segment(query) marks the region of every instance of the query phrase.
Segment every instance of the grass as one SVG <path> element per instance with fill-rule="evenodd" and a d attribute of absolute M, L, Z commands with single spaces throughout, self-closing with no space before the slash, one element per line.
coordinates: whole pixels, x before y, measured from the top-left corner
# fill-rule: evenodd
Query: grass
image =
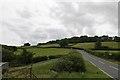
<path fill-rule="evenodd" d="M 33 52 L 35 53 L 34 57 L 43 56 L 56 55 L 64 55 L 69 53 L 70 51 L 70 49 L 66 49 L 58 48 L 60 49 L 56 48 L 31 48 L 27 49 L 28 51 Z"/>
<path fill-rule="evenodd" d="M 51 67 L 54 62 L 58 60 L 57 59 L 50 61 L 46 61 L 42 66 L 42 63 L 37 63 L 41 65 L 35 66 L 33 68 L 33 72 L 40 78 L 111 78 L 105 74 L 96 67 L 92 65 L 92 64 L 87 61 L 85 61 L 85 63 L 87 70 L 85 73 L 75 72 L 70 73 L 68 72 L 61 72 L 59 73 L 51 71 L 50 70 Z M 98 75 L 97 73 L 98 71 Z"/>
<path fill-rule="evenodd" d="M 66 72 L 61 72 L 57 73 L 59 72 L 55 72 L 51 70 L 50 70 L 53 65 L 58 59 L 51 59 L 53 60 L 49 60 L 40 62 L 33 64 L 32 71 L 37 77 L 38 78 L 111 78 L 105 74 L 100 70 L 89 62 L 87 61 L 85 61 L 86 71 L 87 72 L 82 73 L 84 72 L 80 73 L 82 72 L 70 72 L 72 73 Z M 13 74 L 9 74 L 8 78 L 9 77 L 16 75 L 14 74 L 19 74 L 19 72 L 14 72 Z M 23 78 L 24 76 L 24 74 L 22 74 L 18 77 Z M 29 71 L 26 71 L 26 75 L 29 75 Z M 14 69 L 10 69 L 13 70 L 17 68 L 12 68 Z M 19 69 L 20 69 L 20 67 L 16 67 Z M 26 66 L 27 67 L 30 65 Z"/>
<path fill-rule="evenodd" d="M 79 43 L 73 46 L 74 47 L 83 48 L 87 49 L 92 48 L 94 48 L 95 45 L 94 42 L 88 42 L 84 43 Z"/>
<path fill-rule="evenodd" d="M 73 46 L 74 47 L 82 48 L 86 49 L 95 48 L 95 42 L 87 42 L 83 43 L 79 43 Z M 102 46 L 106 46 L 110 48 L 117 49 L 120 47 L 118 45 L 120 42 L 119 43 L 117 42 L 102 42 Z"/>
<path fill-rule="evenodd" d="M 52 59 L 54 60 L 51 60 L 40 62 L 33 64 L 32 72 L 39 78 L 111 78 L 105 74 L 96 67 L 91 64 L 90 62 L 86 61 L 85 62 L 86 67 L 87 71 L 85 73 L 75 72 L 70 73 L 68 72 L 62 72 L 58 73 L 50 70 L 51 67 L 54 63 L 55 61 L 56 63 L 57 59 Z"/>
<path fill-rule="evenodd" d="M 102 46 L 108 46 L 110 48 L 116 49 L 120 47 L 118 45 L 120 42 L 102 42 Z"/>
<path fill-rule="evenodd" d="M 64 55 L 69 53 L 70 51 L 70 49 L 66 49 L 58 48 L 34 48 L 30 47 L 32 48 L 27 48 L 28 51 L 35 53 L 34 57 L 43 56 L 56 55 Z M 14 52 L 14 54 L 19 55 L 21 54 L 22 50 L 23 49 L 18 49 L 18 50 Z"/>
<path fill-rule="evenodd" d="M 40 47 L 54 47 L 52 46 L 56 47 L 59 47 L 59 44 L 47 44 L 43 45 L 40 45 Z"/>
<path fill-rule="evenodd" d="M 57 78 L 111 78 L 105 74 L 96 67 L 92 65 L 92 64 L 87 61 L 85 61 L 85 63 L 87 71 L 85 73 L 75 72 L 70 73 L 66 72 L 59 73 L 57 74 Z M 98 75 L 97 73 L 98 71 Z"/>
<path fill-rule="evenodd" d="M 95 42 L 84 42 L 86 43 L 81 43 L 73 44 L 69 44 L 69 46 L 75 47 L 82 48 L 86 49 L 95 48 Z M 120 42 L 115 42 L 111 41 L 113 42 L 102 42 L 102 46 L 108 46 L 109 48 L 118 49 L 120 47 L 118 45 Z M 46 45 L 42 45 L 39 47 L 60 47 L 59 44 L 44 44 Z"/>

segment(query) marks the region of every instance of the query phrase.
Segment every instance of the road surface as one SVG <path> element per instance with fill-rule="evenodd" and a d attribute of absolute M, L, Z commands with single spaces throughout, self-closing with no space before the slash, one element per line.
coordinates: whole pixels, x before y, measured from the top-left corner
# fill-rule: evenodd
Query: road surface
<path fill-rule="evenodd" d="M 92 55 L 88 53 L 83 50 L 78 50 L 83 56 L 84 59 L 87 60 L 97 67 L 105 73 L 112 78 L 117 79 L 115 78 L 120 79 L 119 75 L 120 77 L 120 70 L 118 69 L 118 65 L 120 69 L 120 65 L 114 64 L 110 62 L 105 60 Z M 119 73 L 119 74 L 118 75 L 118 73 Z"/>

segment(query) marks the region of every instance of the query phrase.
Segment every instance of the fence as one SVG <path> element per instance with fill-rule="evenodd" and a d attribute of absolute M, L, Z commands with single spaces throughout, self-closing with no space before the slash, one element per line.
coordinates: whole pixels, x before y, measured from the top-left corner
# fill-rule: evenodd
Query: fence
<path fill-rule="evenodd" d="M 16 69 L 9 71 L 8 70 L 5 74 L 4 72 L 3 78 L 37 78 L 37 77 L 32 71 L 32 65 L 28 67 L 23 67 L 19 69 Z"/>

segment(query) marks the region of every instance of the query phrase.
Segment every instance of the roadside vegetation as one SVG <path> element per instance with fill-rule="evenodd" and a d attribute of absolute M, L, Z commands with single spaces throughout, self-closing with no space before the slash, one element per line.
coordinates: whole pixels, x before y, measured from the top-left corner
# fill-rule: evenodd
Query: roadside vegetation
<path fill-rule="evenodd" d="M 59 72 L 65 72 L 63 71 L 70 72 L 85 72 L 86 70 L 85 64 L 81 54 L 80 53 L 76 51 L 73 51 L 71 52 L 67 55 L 61 58 L 56 62 L 52 68 L 52 70 Z"/>
<path fill-rule="evenodd" d="M 73 51 L 71 52 L 65 56 L 64 56 L 60 58 L 49 60 L 36 63 L 33 64 L 32 71 L 34 74 L 35 76 L 36 74 L 37 78 L 111 78 L 105 74 L 96 67 L 91 64 L 90 62 L 86 61 L 84 61 L 81 54 L 76 51 Z M 15 76 L 15 75 L 20 73 L 19 71 L 17 72 L 13 72 L 13 73 L 8 75 L 9 78 L 13 77 L 11 76 Z M 24 78 L 25 77 L 24 75 L 26 74 L 22 74 L 18 77 L 20 78 Z M 11 68 L 11 70 L 17 69 L 18 68 L 19 69 L 22 67 L 17 67 L 17 68 Z M 28 75 L 29 78 L 29 71 L 25 73 L 27 74 L 25 75 Z M 60 61 L 63 63 L 60 66 L 59 61 L 60 63 Z M 59 68 L 57 67 L 61 67 L 62 68 Z M 71 65 L 70 66 L 70 67 L 67 66 Z M 62 59 L 66 59 L 64 60 Z M 62 60 L 64 61 L 62 61 L 61 60 Z M 29 68 L 29 65 L 28 66 Z M 64 67 L 65 66 L 67 67 Z M 55 70 L 56 69 L 58 70 Z"/>

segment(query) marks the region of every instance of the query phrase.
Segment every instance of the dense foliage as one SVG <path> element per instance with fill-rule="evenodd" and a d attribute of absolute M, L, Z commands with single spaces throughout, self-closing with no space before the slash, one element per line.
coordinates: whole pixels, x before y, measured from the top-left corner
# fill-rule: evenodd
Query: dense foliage
<path fill-rule="evenodd" d="M 120 37 L 114 36 L 115 37 L 111 37 L 107 35 L 99 36 L 89 37 L 85 35 L 85 36 L 76 37 L 66 38 L 60 40 L 56 40 L 50 41 L 46 43 L 39 43 L 36 45 L 40 45 L 51 44 L 55 44 L 55 43 L 59 44 L 59 42 L 64 40 L 68 42 L 69 43 L 76 43 L 89 42 L 94 42 L 101 41 L 102 42 L 107 41 L 111 41 L 120 42 Z"/>
<path fill-rule="evenodd" d="M 24 43 L 24 46 L 30 46 L 32 44 L 28 43 Z"/>
<path fill-rule="evenodd" d="M 98 40 L 95 44 L 95 48 L 97 49 L 101 48 L 102 43 L 99 41 Z"/>
<path fill-rule="evenodd" d="M 25 49 L 23 49 L 23 51 L 19 57 L 19 62 L 23 64 L 27 64 L 32 63 L 32 59 L 34 54 L 33 53 L 28 51 Z"/>
<path fill-rule="evenodd" d="M 17 47 L 16 46 L 12 46 L 2 45 L 2 48 L 6 49 L 10 51 L 14 51 L 12 52 L 17 51 Z"/>
<path fill-rule="evenodd" d="M 2 61 L 4 62 L 8 62 L 9 60 L 9 62 L 13 60 L 14 60 L 15 56 L 13 53 L 14 52 L 7 49 L 3 48 L 2 49 Z"/>
<path fill-rule="evenodd" d="M 68 46 L 68 41 L 66 40 L 61 40 L 59 43 L 60 47 L 64 48 L 64 47 Z"/>
<path fill-rule="evenodd" d="M 113 53 L 113 54 L 108 51 L 109 52 L 96 52 L 93 50 L 91 50 L 87 49 L 86 51 L 93 55 L 103 58 L 108 59 L 117 60 L 115 61 L 120 61 L 120 53 Z"/>
<path fill-rule="evenodd" d="M 68 54 L 69 55 L 64 56 L 61 58 L 53 65 L 52 70 L 59 72 L 67 71 L 68 72 L 85 72 L 86 70 L 85 66 L 84 61 L 81 54 L 80 53 L 76 51 L 73 51 Z"/>

